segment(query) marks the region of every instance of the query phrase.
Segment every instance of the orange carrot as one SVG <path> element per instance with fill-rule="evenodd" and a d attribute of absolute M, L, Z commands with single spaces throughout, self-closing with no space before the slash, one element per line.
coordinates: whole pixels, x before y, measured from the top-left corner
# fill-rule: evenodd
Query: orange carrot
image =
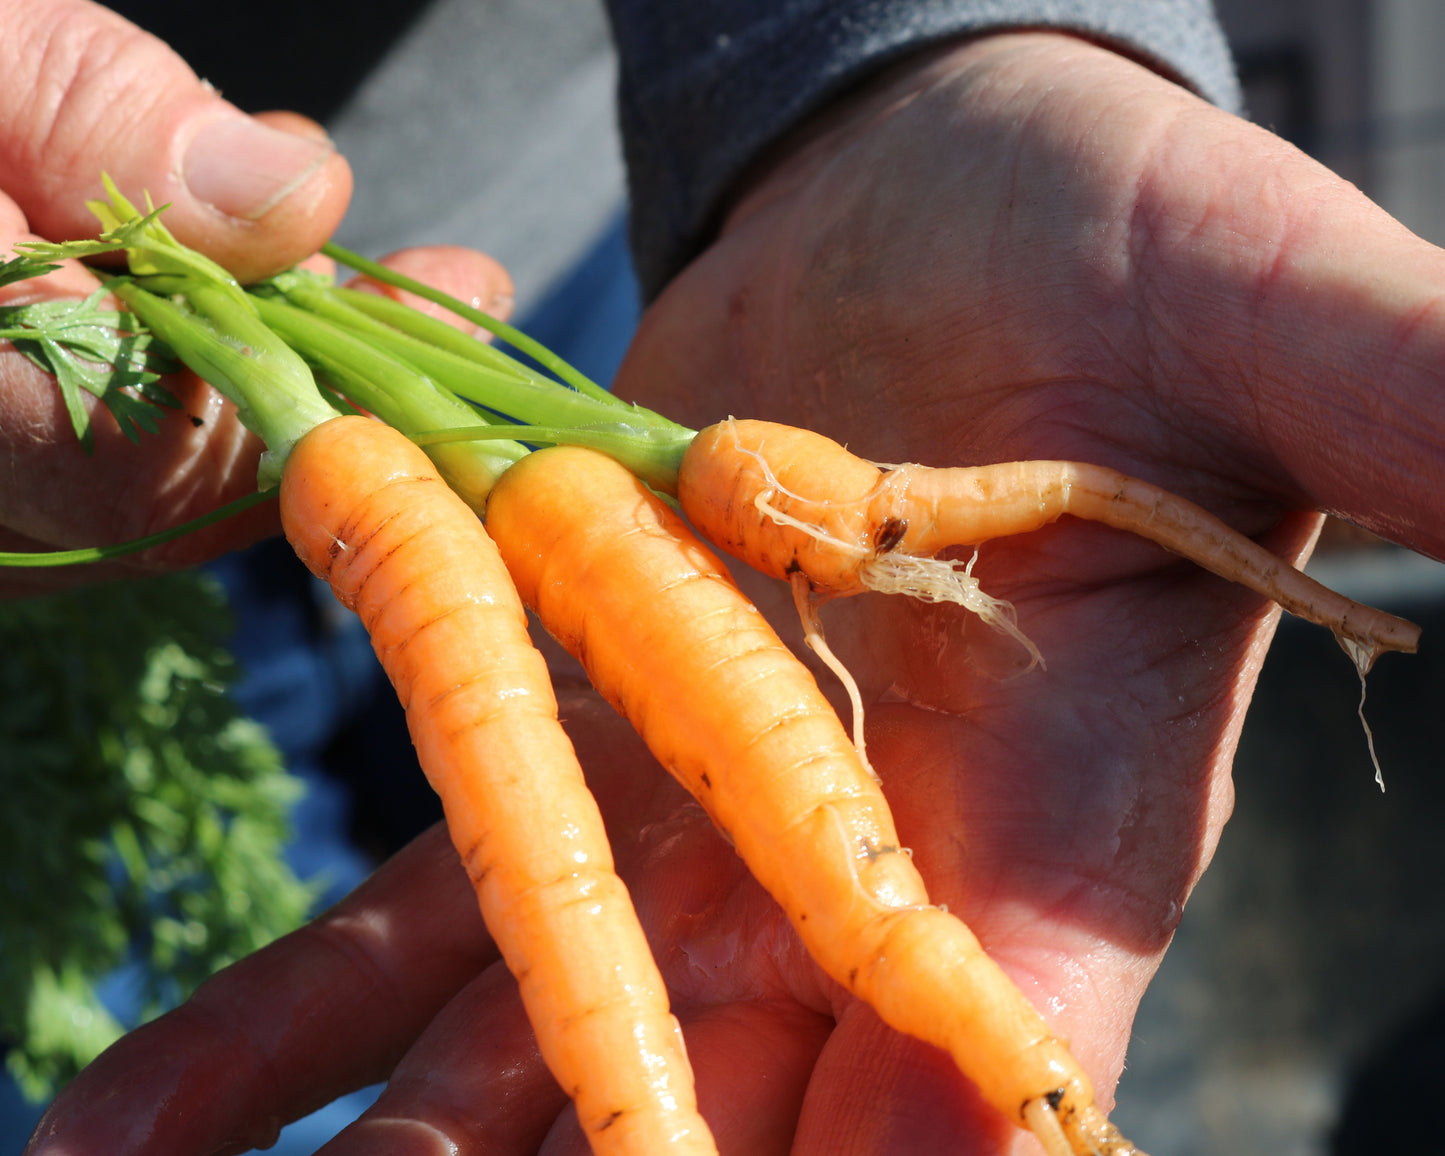
<path fill-rule="evenodd" d="M 1364 675 L 1381 651 L 1415 651 L 1420 630 L 1413 624 L 1350 600 L 1309 578 L 1203 509 L 1156 486 L 1105 467 L 1065 461 L 1027 461 L 967 468 L 883 467 L 861 459 L 824 436 L 771 422 L 729 420 L 703 430 L 687 449 L 680 466 L 677 493 L 688 517 L 711 542 L 765 572 L 783 578 L 800 569 L 818 591 L 843 595 L 877 588 L 961 602 L 1012 631 L 1011 608 L 982 595 L 969 575 L 932 557 L 946 548 L 1034 530 L 1068 514 L 1134 532 L 1277 601 L 1289 612 L 1331 629 Z"/>
<path fill-rule="evenodd" d="M 663 984 L 623 884 L 615 873 L 602 819 L 560 723 L 545 663 L 528 639 L 524 611 L 497 552 L 472 511 L 444 484 L 425 454 L 388 426 L 360 417 L 338 417 L 315 428 L 291 450 L 280 490 L 283 525 L 296 552 L 362 620 L 404 707 L 422 765 L 444 804 L 449 831 L 476 889 L 485 921 L 515 977 L 548 1067 L 576 1102 L 579 1119 L 595 1152 L 634 1155 L 716 1152 L 708 1130 L 696 1110 L 691 1071 Z"/>
<path fill-rule="evenodd" d="M 1051 1153 L 1135 1153 L 1094 1104 L 1090 1081 L 1062 1043 L 959 919 L 931 905 L 920 874 L 898 840 L 887 803 L 813 679 L 682 520 L 613 459 L 580 447 L 560 447 L 531 454 L 504 474 L 487 500 L 487 524 L 523 597 L 557 639 L 583 662 L 596 688 L 633 723 L 658 759 L 702 804 L 763 886 L 774 896 L 818 964 L 896 1029 L 946 1049 L 992 1104 L 1021 1126 L 1032 1126 Z"/>
<path fill-rule="evenodd" d="M 673 492 L 704 537 L 765 572 L 784 578 L 803 572 L 815 592 L 828 595 L 875 589 L 961 603 L 1031 646 L 1013 622 L 1012 608 L 982 593 L 967 572 L 934 557 L 945 548 L 1033 530 L 1068 514 L 1130 530 L 1275 600 L 1291 612 L 1331 629 L 1363 675 L 1381 651 L 1415 649 L 1418 628 L 1330 592 L 1202 509 L 1151 484 L 1100 466 L 1060 461 L 1017 462 L 970 468 L 936 469 L 914 465 L 882 467 L 856 457 L 824 436 L 768 422 L 727 420 L 695 434 L 653 412 L 620 402 L 519 334 L 505 333 L 548 362 L 575 390 L 529 378 L 525 389 L 501 388 L 491 376 L 460 371 L 470 363 L 430 348 L 432 319 L 407 320 L 388 304 L 384 317 L 406 331 L 402 334 L 372 316 L 377 297 L 367 306 L 362 331 L 378 342 L 400 343 L 404 358 L 422 358 L 431 373 L 471 400 L 527 424 L 511 433 L 547 443 L 588 445 L 618 457 L 660 491 Z M 370 276 L 413 290 L 496 332 L 499 325 L 469 307 L 333 245 L 331 254 Z M 477 430 L 417 430 L 438 446 Z M 345 302 L 310 302 L 345 325 Z M 455 350 L 456 334 L 442 326 L 446 350 Z"/>

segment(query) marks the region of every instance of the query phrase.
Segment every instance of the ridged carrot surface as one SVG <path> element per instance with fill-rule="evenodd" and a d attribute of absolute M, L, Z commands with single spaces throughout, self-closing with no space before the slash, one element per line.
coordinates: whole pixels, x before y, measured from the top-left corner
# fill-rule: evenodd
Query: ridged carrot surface
<path fill-rule="evenodd" d="M 831 439 L 809 431 L 768 422 L 728 420 L 702 431 L 686 451 L 679 474 L 678 496 L 689 518 L 711 542 L 763 571 L 782 578 L 800 568 L 819 590 L 845 595 L 876 587 L 874 573 L 883 564 L 933 556 L 950 546 L 967 546 L 1039 528 L 1067 515 L 1100 522 L 1143 536 L 1219 575 L 1272 598 L 1293 614 L 1331 629 L 1364 671 L 1381 651 L 1414 651 L 1420 631 L 1413 624 L 1346 598 L 1303 574 L 1202 508 L 1155 485 L 1100 466 L 1068 461 L 1024 461 L 974 467 L 935 468 L 912 464 L 881 467 L 858 457 Z"/>
<path fill-rule="evenodd" d="M 301 559 L 361 618 L 400 699 L 422 766 L 444 804 L 449 831 L 476 889 L 487 926 L 518 983 L 544 1057 L 562 1087 L 573 1097 L 593 1151 L 624 1156 L 716 1152 L 708 1130 L 696 1110 L 691 1071 L 666 992 L 623 884 L 616 875 L 602 819 L 561 725 L 546 665 L 529 640 L 522 604 L 491 541 L 474 513 L 445 485 L 426 456 L 399 433 L 367 418 L 341 416 L 314 429 L 293 448 L 283 477 L 281 503 L 285 532 Z"/>
<path fill-rule="evenodd" d="M 814 680 L 683 521 L 621 466 L 592 450 L 561 447 L 532 454 L 506 472 L 489 497 L 486 520 L 520 592 L 551 633 L 584 664 L 595 686 L 632 722 L 661 763 L 699 800 L 763 886 L 775 897 L 818 964 L 898 1030 L 945 1048 L 991 1103 L 1022 1126 L 1029 1106 L 1051 1105 L 1077 1152 L 1133 1153 L 1093 1104 L 1091 1084 L 1065 1047 L 959 919 L 931 905 L 921 875 L 899 843 L 888 805 Z"/>

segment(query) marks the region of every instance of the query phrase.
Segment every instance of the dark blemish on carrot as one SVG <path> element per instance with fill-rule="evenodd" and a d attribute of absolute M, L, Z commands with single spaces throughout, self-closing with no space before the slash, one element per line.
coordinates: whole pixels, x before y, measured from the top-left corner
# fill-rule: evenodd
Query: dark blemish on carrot
<path fill-rule="evenodd" d="M 602 1131 L 610 1127 L 618 1119 L 624 1114 L 620 1109 L 611 1113 L 605 1121 L 598 1126 L 597 1131 Z"/>
<path fill-rule="evenodd" d="M 899 846 L 891 844 L 876 844 L 870 839 L 862 839 L 860 845 L 862 854 L 870 863 L 875 861 L 880 857 L 887 854 L 897 854 L 900 850 Z"/>
<path fill-rule="evenodd" d="M 888 553 L 898 546 L 906 534 L 908 527 L 907 520 L 889 516 L 879 527 L 875 534 L 874 541 L 874 548 L 876 553 L 881 554 Z"/>
<path fill-rule="evenodd" d="M 486 860 L 481 854 L 485 840 L 485 836 L 480 836 L 461 854 L 461 860 L 465 866 L 469 877 L 475 884 L 480 885 L 488 876 L 493 868 L 494 864 Z"/>

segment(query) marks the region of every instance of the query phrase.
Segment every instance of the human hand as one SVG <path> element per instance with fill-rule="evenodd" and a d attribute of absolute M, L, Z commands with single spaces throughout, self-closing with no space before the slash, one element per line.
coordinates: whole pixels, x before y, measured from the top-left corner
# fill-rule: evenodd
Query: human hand
<path fill-rule="evenodd" d="M 1206 505 L 1292 561 L 1302 561 L 1324 508 L 1437 557 L 1442 553 L 1439 299 L 1445 260 L 1347 185 L 1272 136 L 1210 108 L 1132 63 L 1084 42 L 1043 34 L 986 38 L 909 63 L 803 133 L 733 208 L 718 243 L 670 286 L 645 319 L 618 389 L 693 425 L 731 413 L 818 428 L 874 460 L 957 465 L 1035 458 L 1092 460 L 1149 479 Z M 934 895 L 966 920 L 1072 1045 L 1106 1099 L 1121 1068 L 1134 1009 L 1232 805 L 1228 766 L 1275 616 L 1256 598 L 1126 535 L 1068 519 L 1039 533 L 983 545 L 975 571 L 985 591 L 1013 600 L 1048 669 L 1000 682 L 1009 650 L 961 612 L 873 597 L 825 609 L 831 641 L 872 694 L 870 752 Z M 899 1119 L 936 1119 L 942 1137 L 963 1127 L 936 1087 L 906 1078 L 867 1100 L 819 1081 L 808 1090 L 800 1150 L 930 1151 L 889 1133 Z M 848 1054 L 875 1086 L 923 1053 L 902 1041 L 854 1046 L 843 1022 L 825 1048 L 819 1071 Z M 820 1121 L 854 1138 L 843 1144 L 810 1130 Z"/>
<path fill-rule="evenodd" d="M 618 389 L 697 425 L 731 413 L 809 424 L 876 458 L 949 465 L 1032 457 L 1091 459 L 1141 475 L 1204 503 L 1294 561 L 1306 554 L 1318 520 L 1297 510 L 1327 507 L 1433 553 L 1442 551 L 1438 487 L 1440 424 L 1427 399 L 1441 365 L 1431 307 L 1445 276 L 1440 255 L 1290 148 L 1109 52 L 1061 36 L 1023 35 L 984 39 L 906 64 L 818 126 L 739 203 L 720 239 L 650 310 Z M 1049 667 L 1005 681 L 1012 653 L 957 613 L 868 596 L 824 611 L 832 640 L 870 690 L 870 754 L 934 897 L 962 916 L 1066 1037 L 1108 1101 L 1137 1002 L 1230 809 L 1229 759 L 1275 616 L 1258 598 L 1105 527 L 1068 523 L 984 547 L 975 571 L 991 594 L 1012 599 Z M 212 982 L 191 1005 L 120 1044 L 55 1105 L 31 1156 L 94 1142 L 128 1153 L 242 1150 L 282 1120 L 351 1085 L 394 1073 L 384 1101 L 328 1151 L 581 1151 L 581 1136 L 540 1061 L 444 840 L 429 836 L 334 914 Z M 584 690 L 569 691 L 563 706 L 685 1027 L 704 1109 L 726 1150 L 855 1153 L 1038 1150 L 977 1100 L 940 1054 L 900 1038 L 822 979 L 719 837 Z"/>
<path fill-rule="evenodd" d="M 168 205 L 165 224 L 184 242 L 202 250 L 244 279 L 254 279 L 304 260 L 327 239 L 345 210 L 350 191 L 350 170 L 316 125 L 292 114 L 244 115 L 198 78 L 164 44 L 87 0 L 0 0 L 0 68 L 7 79 L 0 94 L 0 255 L 22 240 L 93 237 L 97 227 L 84 202 L 101 194 L 100 174 L 107 171 L 128 195 Z M 95 453 L 87 458 L 75 437 L 53 379 L 0 342 L 0 469 L 8 481 L 0 498 L 0 550 L 42 550 L 129 540 L 199 515 L 254 489 L 259 445 L 213 392 L 187 376 L 167 381 L 184 408 L 162 414 L 162 433 L 137 451 L 105 416 L 95 422 Z M 134 560 L 129 566 L 181 565 L 275 531 L 275 511 L 258 512 Z M 0 290 L 2 304 L 88 295 L 98 282 L 73 262 L 57 273 Z M 15 593 L 114 573 L 127 567 L 95 567 L 80 571 L 5 571 L 4 592 Z"/>

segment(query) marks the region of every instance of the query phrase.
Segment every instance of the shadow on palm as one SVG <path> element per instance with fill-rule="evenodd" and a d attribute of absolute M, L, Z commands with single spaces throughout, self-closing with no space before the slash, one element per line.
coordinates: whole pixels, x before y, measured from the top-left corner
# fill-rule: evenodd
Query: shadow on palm
<path fill-rule="evenodd" d="M 1304 488 L 1261 435 L 1252 393 L 1272 369 L 1260 326 L 1301 306 L 1279 264 L 1300 210 L 1285 203 L 1290 186 L 1311 195 L 1327 176 L 1285 146 L 1134 65 L 1079 41 L 1007 36 L 948 50 L 881 79 L 802 137 L 735 205 L 720 239 L 670 286 L 649 312 L 619 379 L 619 391 L 697 426 L 731 414 L 807 425 L 878 461 L 957 465 L 1035 458 L 1090 460 L 1151 480 L 1203 504 L 1293 562 L 1307 555 L 1319 518 L 1291 512 Z M 1264 600 L 1118 531 L 1069 519 L 1040 531 L 982 545 L 975 572 L 988 592 L 1011 601 L 1048 666 L 1007 678 L 1018 657 L 962 611 L 866 596 L 824 610 L 829 635 L 870 701 L 870 753 L 934 897 L 965 918 L 1036 1003 L 1046 1010 L 1102 1085 L 1119 1072 L 1133 1010 L 1212 851 L 1230 807 L 1229 763 L 1275 617 Z M 750 583 L 789 638 L 786 602 Z M 1354 207 L 1342 185 L 1320 196 Z"/>

